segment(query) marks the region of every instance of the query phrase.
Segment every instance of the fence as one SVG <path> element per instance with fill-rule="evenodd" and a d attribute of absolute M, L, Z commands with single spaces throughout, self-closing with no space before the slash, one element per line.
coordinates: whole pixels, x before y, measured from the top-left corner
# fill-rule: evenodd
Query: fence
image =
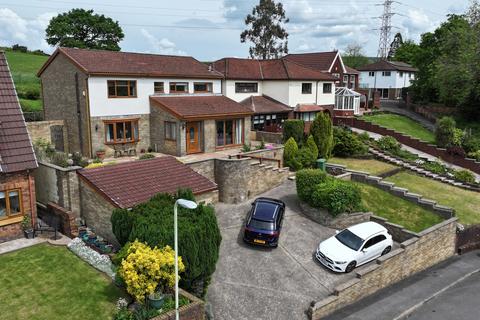
<path fill-rule="evenodd" d="M 474 159 L 464 158 L 448 153 L 446 149 L 440 148 L 436 146 L 412 137 L 378 125 L 358 118 L 345 118 L 337 117 L 333 119 L 335 125 L 345 125 L 356 128 L 375 133 L 385 136 L 385 135 L 394 137 L 398 141 L 403 144 L 441 159 L 447 162 L 470 170 L 480 175 L 480 162 L 475 161 Z"/>
<path fill-rule="evenodd" d="M 457 253 L 462 254 L 476 249 L 480 249 L 480 224 L 476 224 L 478 225 L 473 225 L 464 229 L 464 230 L 458 232 L 457 235 L 456 249 Z"/>

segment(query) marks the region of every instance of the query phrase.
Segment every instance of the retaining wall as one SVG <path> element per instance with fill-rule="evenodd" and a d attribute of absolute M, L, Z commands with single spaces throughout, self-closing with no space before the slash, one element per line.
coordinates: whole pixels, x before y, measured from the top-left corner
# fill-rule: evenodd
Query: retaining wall
<path fill-rule="evenodd" d="M 265 143 L 269 143 L 282 144 L 283 142 L 283 133 L 279 132 L 280 133 L 276 132 L 256 131 L 252 131 L 252 140 L 261 141 L 263 140 Z"/>

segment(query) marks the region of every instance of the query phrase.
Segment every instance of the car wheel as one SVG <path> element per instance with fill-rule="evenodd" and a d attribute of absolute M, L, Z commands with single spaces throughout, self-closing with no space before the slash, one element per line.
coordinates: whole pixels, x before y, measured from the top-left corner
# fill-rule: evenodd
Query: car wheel
<path fill-rule="evenodd" d="M 357 262 L 353 261 L 351 262 L 350 262 L 347 266 L 345 270 L 345 273 L 349 273 L 356 267 L 356 263 Z"/>
<path fill-rule="evenodd" d="M 391 246 L 387 246 L 382 252 L 381 256 L 382 254 L 382 256 L 388 254 L 391 250 Z"/>

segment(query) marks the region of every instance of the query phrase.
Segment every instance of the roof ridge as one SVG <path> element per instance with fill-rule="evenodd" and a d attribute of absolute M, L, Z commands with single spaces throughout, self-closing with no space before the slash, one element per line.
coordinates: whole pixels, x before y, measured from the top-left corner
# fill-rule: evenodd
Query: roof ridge
<path fill-rule="evenodd" d="M 116 51 L 101 49 L 93 49 L 79 48 L 63 47 L 59 47 L 59 49 L 75 50 L 84 51 L 92 51 L 110 53 L 117 53 L 132 54 L 139 55 L 158 56 L 175 57 L 190 58 L 194 59 L 198 61 L 197 59 L 190 55 L 182 55 L 164 54 L 148 53 L 142 52 L 122 51 Z"/>
<path fill-rule="evenodd" d="M 289 71 L 286 65 L 286 59 L 281 59 L 283 67 L 284 68 L 287 75 L 287 78 L 290 80 L 291 79 Z"/>
<path fill-rule="evenodd" d="M 264 80 L 264 76 L 262 64 L 261 64 L 259 59 L 254 59 L 258 61 L 257 62 L 259 66 L 261 79 Z"/>

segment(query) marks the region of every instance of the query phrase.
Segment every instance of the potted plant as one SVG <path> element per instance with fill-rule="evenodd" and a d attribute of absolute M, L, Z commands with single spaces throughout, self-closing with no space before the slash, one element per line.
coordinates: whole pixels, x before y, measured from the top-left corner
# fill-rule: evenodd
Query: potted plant
<path fill-rule="evenodd" d="M 103 161 L 103 160 L 105 157 L 105 149 L 101 148 L 102 149 L 98 149 L 96 152 L 96 154 L 97 158 Z"/>
<path fill-rule="evenodd" d="M 34 235 L 34 231 L 32 227 L 32 223 L 30 215 L 26 214 L 28 215 L 24 215 L 21 226 L 25 236 L 28 239 L 33 239 Z"/>
<path fill-rule="evenodd" d="M 165 301 L 166 297 L 166 295 L 159 291 L 155 291 L 154 293 L 148 295 L 148 300 L 149 306 L 155 309 L 161 309 Z"/>

